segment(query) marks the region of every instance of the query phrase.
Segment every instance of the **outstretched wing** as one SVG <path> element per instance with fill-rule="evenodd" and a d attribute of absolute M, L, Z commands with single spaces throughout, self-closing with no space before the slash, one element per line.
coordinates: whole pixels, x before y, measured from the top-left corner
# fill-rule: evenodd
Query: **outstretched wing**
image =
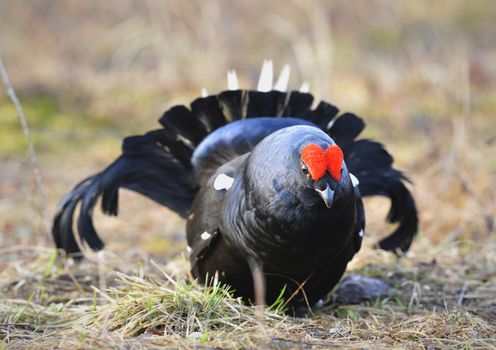
<path fill-rule="evenodd" d="M 122 155 L 118 158 L 103 171 L 84 180 L 75 187 L 72 192 L 62 199 L 55 216 L 52 232 L 57 247 L 63 249 L 69 254 L 74 256 L 81 252 L 74 236 L 73 227 L 73 218 L 76 208 L 80 205 L 77 226 L 80 241 L 94 250 L 99 250 L 103 248 L 103 243 L 98 236 L 93 225 L 92 214 L 97 201 L 101 196 L 102 211 L 109 215 L 118 215 L 118 188 L 126 188 L 137 192 L 175 211 L 183 217 L 187 215 L 196 191 L 196 185 L 189 160 L 192 151 L 182 143 L 178 142 L 172 134 L 162 129 L 153 131 L 141 136 L 128 137 L 124 140 Z"/>

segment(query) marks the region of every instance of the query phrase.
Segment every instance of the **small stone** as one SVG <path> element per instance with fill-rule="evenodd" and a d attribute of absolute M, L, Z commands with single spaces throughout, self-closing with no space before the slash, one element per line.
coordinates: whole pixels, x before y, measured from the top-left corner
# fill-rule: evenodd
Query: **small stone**
<path fill-rule="evenodd" d="M 345 327 L 339 326 L 341 327 L 333 328 L 329 329 L 329 333 L 332 335 L 336 335 L 341 336 L 345 333 L 346 329 Z"/>
<path fill-rule="evenodd" d="M 364 301 L 372 301 L 379 297 L 387 296 L 390 289 L 389 285 L 379 279 L 358 275 L 352 275 L 343 279 L 343 280 L 335 291 L 335 301 L 339 303 L 348 304 L 358 304 Z"/>

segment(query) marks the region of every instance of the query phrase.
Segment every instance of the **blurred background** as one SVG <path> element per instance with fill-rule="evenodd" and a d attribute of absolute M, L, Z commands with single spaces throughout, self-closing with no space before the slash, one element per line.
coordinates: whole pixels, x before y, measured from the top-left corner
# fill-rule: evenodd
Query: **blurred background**
<path fill-rule="evenodd" d="M 261 1 L 133 1 L 127 0 L 89 1 L 0 0 L 0 55 L 26 113 L 40 165 L 50 215 L 54 214 L 58 200 L 83 178 L 102 169 L 118 155 L 122 138 L 158 127 L 157 119 L 167 108 L 179 103 L 190 103 L 204 87 L 212 94 L 226 88 L 226 70 L 236 68 L 242 87 L 254 87 L 264 59 L 273 59 L 276 71 L 290 63 L 292 70 L 290 85 L 296 89 L 306 80 L 317 101 L 323 99 L 364 118 L 368 125 L 362 136 L 382 141 L 394 156 L 398 166 L 411 178 L 421 217 L 421 237 L 436 244 L 463 239 L 484 242 L 495 238 L 496 189 L 496 2 L 491 0 L 387 1 Z M 17 113 L 4 88 L 0 85 L 0 246 L 52 244 L 43 224 L 42 210 Z M 97 228 L 113 252 L 134 250 L 162 258 L 171 257 L 184 249 L 184 223 L 175 214 L 133 193 L 122 191 L 120 217 L 108 218 L 97 213 Z M 390 229 L 382 223 L 388 207 L 384 199 L 367 200 L 370 244 Z"/>

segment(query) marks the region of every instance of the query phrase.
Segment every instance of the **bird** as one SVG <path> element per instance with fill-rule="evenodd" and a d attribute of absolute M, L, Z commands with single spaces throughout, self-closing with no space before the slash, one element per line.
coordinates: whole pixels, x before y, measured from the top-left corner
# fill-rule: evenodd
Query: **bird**
<path fill-rule="evenodd" d="M 395 230 L 377 243 L 377 247 L 400 255 L 407 252 L 418 230 L 419 221 L 415 201 L 407 185 L 410 180 L 400 171 L 393 167 L 393 158 L 381 142 L 358 138 L 365 126 L 363 119 L 350 112 L 341 112 L 336 106 L 324 101 L 315 104 L 307 82 L 298 90 L 288 90 L 290 66 L 285 65 L 277 81 L 273 85 L 273 62 L 264 61 L 257 89 L 240 89 L 235 70 L 227 72 L 228 89 L 210 96 L 204 88 L 200 96 L 187 105 L 176 105 L 165 111 L 159 120 L 161 127 L 143 134 L 124 138 L 122 146 L 122 154 L 103 170 L 83 180 L 60 201 L 52 227 L 52 233 L 57 248 L 78 261 L 82 258 L 81 245 L 99 252 L 104 246 L 93 225 L 92 212 L 100 199 L 103 213 L 110 215 L 118 215 L 119 188 L 123 188 L 137 192 L 172 210 L 185 219 L 191 274 L 201 283 L 208 284 L 219 281 L 229 286 L 234 296 L 242 298 L 246 303 L 271 305 L 281 299 L 290 310 L 312 307 L 328 295 L 341 279 L 349 262 L 360 249 L 365 231 L 365 212 L 362 197 L 381 196 L 389 198 L 391 204 L 387 220 L 398 225 Z"/>

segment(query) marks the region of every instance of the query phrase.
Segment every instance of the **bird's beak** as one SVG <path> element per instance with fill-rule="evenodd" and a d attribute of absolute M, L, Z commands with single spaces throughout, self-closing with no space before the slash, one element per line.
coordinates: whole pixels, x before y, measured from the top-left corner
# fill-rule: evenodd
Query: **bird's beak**
<path fill-rule="evenodd" d="M 332 190 L 331 189 L 327 183 L 325 190 L 321 190 L 317 188 L 315 190 L 317 191 L 324 201 L 328 209 L 329 208 L 332 206 L 332 205 L 334 197 L 334 191 Z"/>

